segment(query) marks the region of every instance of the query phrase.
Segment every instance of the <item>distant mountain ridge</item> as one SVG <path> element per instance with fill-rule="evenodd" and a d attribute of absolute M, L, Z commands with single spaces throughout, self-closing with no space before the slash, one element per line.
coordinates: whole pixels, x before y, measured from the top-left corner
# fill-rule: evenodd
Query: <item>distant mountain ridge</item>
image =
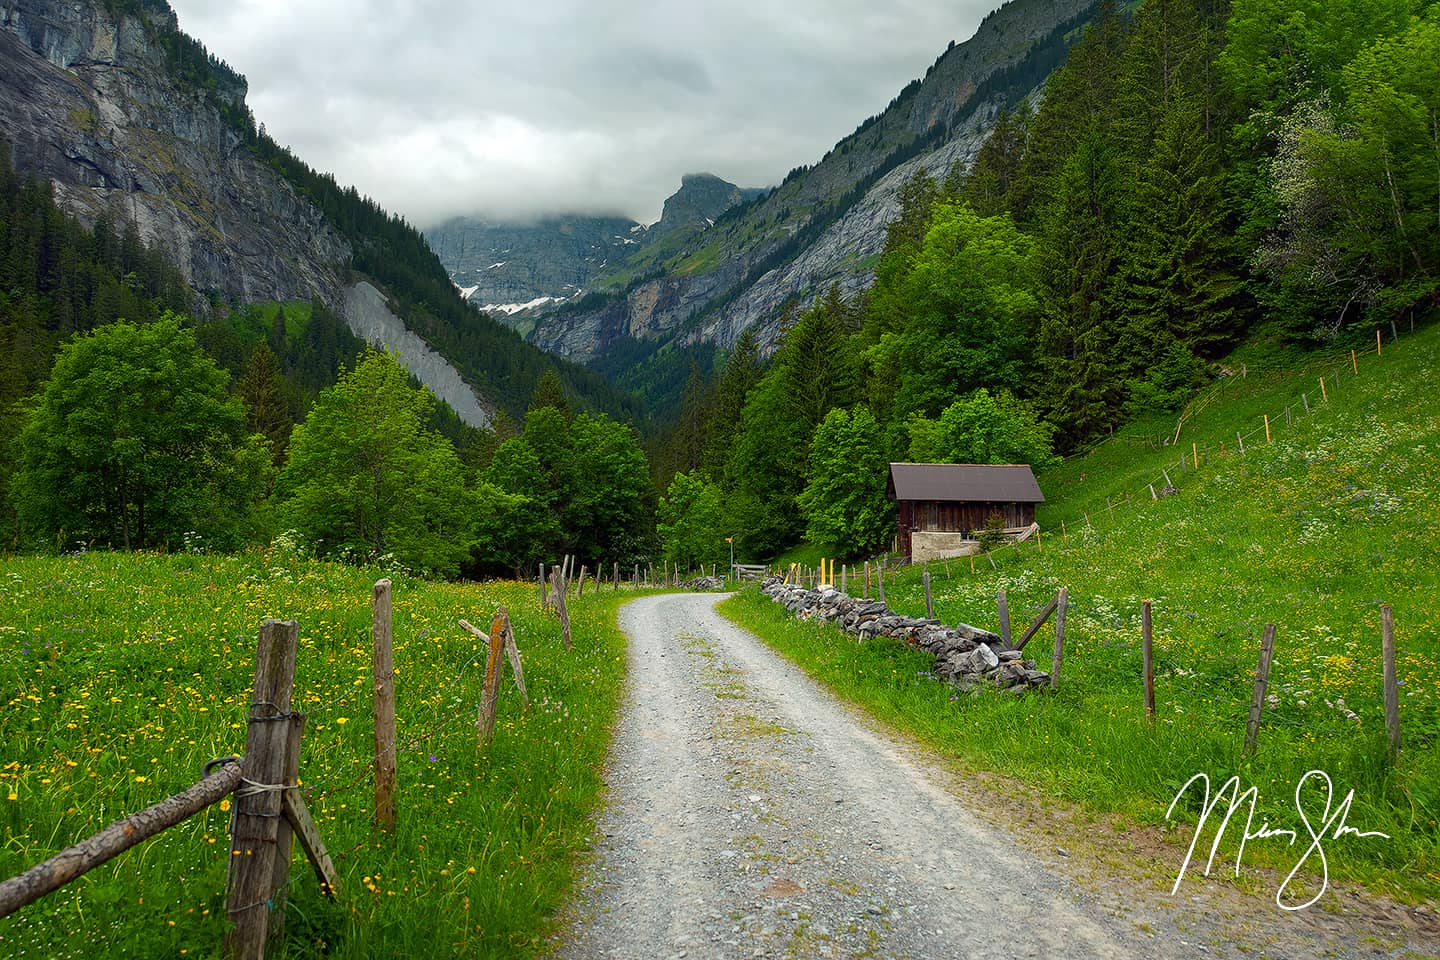
<path fill-rule="evenodd" d="M 500 315 L 509 324 L 527 335 L 534 329 L 537 316 L 578 296 L 615 263 L 621 263 L 643 246 L 675 233 L 702 231 L 730 210 L 764 195 L 764 188 L 742 188 L 710 173 L 684 174 L 680 188 L 665 201 L 660 220 L 648 226 L 623 217 L 568 215 L 544 217 L 528 223 L 491 222 L 479 217 L 454 218 L 426 231 L 425 236 L 461 294 L 482 310 Z"/>

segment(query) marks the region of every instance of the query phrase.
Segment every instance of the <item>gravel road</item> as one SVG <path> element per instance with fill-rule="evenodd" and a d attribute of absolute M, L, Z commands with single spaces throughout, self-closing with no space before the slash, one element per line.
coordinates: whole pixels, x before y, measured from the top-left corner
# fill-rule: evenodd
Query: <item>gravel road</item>
<path fill-rule="evenodd" d="M 639 600 L 622 609 L 621 624 L 631 638 L 631 689 L 609 769 L 610 804 L 601 820 L 597 855 L 559 951 L 565 957 L 1052 957 L 1211 956 L 1204 947 L 1148 933 L 1141 946 L 1134 932 L 1015 844 L 1002 830 L 981 821 L 936 784 L 912 749 L 877 734 L 792 665 L 714 612 L 715 595 L 664 595 Z"/>

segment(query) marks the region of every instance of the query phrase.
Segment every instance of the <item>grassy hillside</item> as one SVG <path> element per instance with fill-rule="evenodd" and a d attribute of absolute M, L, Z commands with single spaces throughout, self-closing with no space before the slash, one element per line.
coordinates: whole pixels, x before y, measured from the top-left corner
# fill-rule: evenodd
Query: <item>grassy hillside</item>
<path fill-rule="evenodd" d="M 1014 775 L 1063 797 L 1158 824 L 1180 787 L 1197 772 L 1222 780 L 1234 774 L 1260 789 L 1259 819 L 1303 829 L 1294 815 L 1294 785 L 1309 769 L 1327 770 L 1342 794 L 1355 788 L 1350 826 L 1389 833 L 1391 840 L 1345 838 L 1332 843 L 1330 870 L 1420 897 L 1440 894 L 1440 563 L 1440 517 L 1433 500 L 1440 483 L 1440 413 L 1431 379 L 1440 362 L 1440 327 L 1369 350 L 1295 362 L 1249 350 L 1229 361 L 1236 374 L 1202 394 L 1174 440 L 1176 420 L 1138 424 L 1040 478 L 1049 502 L 1040 513 L 1044 540 L 998 551 L 993 557 L 930 564 L 937 617 L 997 629 L 996 591 L 1006 590 L 1016 633 L 1062 585 L 1071 591 L 1062 679 L 1056 694 L 1020 698 L 992 691 L 965 697 L 923 676 L 929 659 L 911 651 L 845 642 L 831 629 L 791 624 L 762 596 L 738 600 L 737 616 L 768 631 L 787 652 L 847 695 L 976 766 Z M 1380 603 L 1395 609 L 1404 753 L 1394 766 L 1386 758 L 1382 692 Z M 1274 664 L 1257 754 L 1246 759 L 1241 746 L 1261 634 L 1270 621 L 1278 625 Z M 1142 706 L 1141 599 L 1154 600 L 1157 718 L 1147 723 Z M 925 615 L 919 568 L 909 568 L 886 586 L 889 605 L 910 615 Z M 1299 855 L 1275 839 L 1248 844 L 1245 861 L 1292 865 Z M 1053 631 L 1048 625 L 1025 651 L 1044 669 L 1050 664 Z M 1167 472 L 1176 494 L 1152 502 L 1149 485 L 1160 491 Z"/>
<path fill-rule="evenodd" d="M 10 877 L 115 820 L 188 787 L 209 759 L 243 752 L 258 625 L 265 618 L 295 618 L 301 623 L 294 708 L 308 714 L 300 771 L 306 797 L 341 876 L 339 904 L 324 902 L 297 847 L 289 889 L 286 956 L 509 956 L 537 943 L 569 883 L 575 853 L 585 841 L 623 674 L 623 643 L 614 624 L 614 593 L 574 602 L 576 649 L 564 651 L 555 619 L 540 615 L 533 586 L 437 584 L 371 570 L 315 563 L 275 550 L 236 557 L 93 554 L 58 558 L 6 558 L 0 591 L 0 877 Z M 217 955 L 224 930 L 228 813 L 214 806 L 0 922 L 6 957 Z M 392 834 L 372 833 L 370 585 L 381 575 L 393 575 L 398 728 L 398 829 Z M 483 682 L 485 652 L 456 623 L 461 616 L 486 627 L 499 604 L 509 604 L 533 705 L 523 714 L 508 678 L 501 694 L 495 740 L 488 750 L 477 750 L 473 724 Z"/>

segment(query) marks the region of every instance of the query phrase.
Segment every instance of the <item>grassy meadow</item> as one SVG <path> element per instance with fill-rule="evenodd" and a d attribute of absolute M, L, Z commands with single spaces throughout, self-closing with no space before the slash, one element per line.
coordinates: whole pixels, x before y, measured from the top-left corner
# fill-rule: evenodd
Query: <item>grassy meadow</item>
<path fill-rule="evenodd" d="M 1163 822 L 1167 806 L 1189 778 L 1204 771 L 1217 784 L 1234 774 L 1260 791 L 1257 819 L 1304 830 L 1295 814 L 1295 785 L 1310 769 L 1328 771 L 1341 795 L 1355 789 L 1349 826 L 1388 833 L 1392 839 L 1342 837 L 1328 846 L 1330 875 L 1358 878 L 1407 898 L 1440 897 L 1440 600 L 1440 510 L 1440 410 L 1432 377 L 1440 367 L 1440 328 L 1430 328 L 1357 356 L 1355 373 L 1349 354 L 1297 363 L 1242 355 L 1230 363 L 1237 373 L 1201 396 L 1174 444 L 1175 419 L 1138 424 L 1039 478 L 1049 501 L 1039 513 L 1044 538 L 975 559 L 929 563 L 936 617 L 997 630 L 997 591 L 1005 589 L 1016 635 L 1062 585 L 1070 594 L 1061 685 L 1055 694 L 1021 697 L 994 691 L 961 696 L 926 675 L 930 658 L 888 642 L 855 643 L 833 628 L 792 622 L 782 609 L 752 591 L 730 602 L 730 612 L 841 693 L 970 765 L 1019 777 L 1054 795 L 1151 824 Z M 1380 604 L 1394 606 L 1404 752 L 1393 766 L 1387 757 L 1382 689 Z M 1257 752 L 1243 756 L 1244 731 L 1263 626 L 1277 624 L 1274 660 Z M 1140 624 L 1143 599 L 1153 600 L 1157 715 L 1153 725 L 1144 718 Z M 925 604 L 918 565 L 887 580 L 887 601 L 899 612 L 923 617 Z M 1246 846 L 1245 862 L 1292 866 L 1298 855 L 1279 840 L 1256 840 Z M 1053 619 L 1025 649 L 1044 670 L 1051 664 Z M 1176 495 L 1152 502 L 1148 485 L 1169 473 Z M 1325 797 L 1312 789 L 1305 808 L 1315 820 Z M 1270 414 L 1272 442 L 1266 443 L 1262 415 Z M 1248 434 L 1240 456 L 1234 433 Z"/>
<path fill-rule="evenodd" d="M 615 627 L 616 594 L 571 601 L 576 649 L 564 651 L 557 621 L 538 611 L 538 587 L 518 584 L 446 584 L 308 560 L 274 549 L 235 556 L 86 554 L 67 558 L 8 557 L 0 572 L 0 878 L 14 875 L 113 821 L 190 786 L 210 758 L 243 753 L 259 623 L 269 617 L 300 622 L 294 709 L 308 713 L 299 777 L 341 878 L 337 904 L 322 899 L 298 845 L 290 877 L 285 957 L 510 956 L 538 945 L 569 886 L 576 853 L 586 842 L 624 672 L 624 642 Z M 141 845 L 0 922 L 0 944 L 6 957 L 218 956 L 226 924 L 224 899 L 229 819 L 228 800 Z M 372 830 L 371 585 L 387 574 L 393 578 L 398 732 L 398 827 L 392 835 Z M 525 714 L 508 675 L 502 689 L 494 743 L 477 750 L 474 722 L 483 682 L 484 649 L 456 624 L 463 617 L 485 629 L 502 603 L 510 610 L 533 704 Z"/>

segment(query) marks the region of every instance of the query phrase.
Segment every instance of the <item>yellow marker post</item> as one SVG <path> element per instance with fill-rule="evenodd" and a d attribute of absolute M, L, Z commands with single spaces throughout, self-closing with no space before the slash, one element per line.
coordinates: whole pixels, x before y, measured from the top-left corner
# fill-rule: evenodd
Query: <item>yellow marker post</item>
<path fill-rule="evenodd" d="M 1264 415 L 1264 420 L 1267 443 L 1271 443 L 1271 434 L 1270 425 L 1268 417 L 1268 414 Z"/>
<path fill-rule="evenodd" d="M 1382 355 L 1382 335 L 1381 331 L 1378 327 L 1376 332 L 1377 336 L 1377 356 Z"/>
<path fill-rule="evenodd" d="M 1323 376 L 1319 380 L 1322 393 L 1322 401 L 1329 403 L 1328 402 L 1328 394 L 1325 385 L 1325 380 Z"/>

